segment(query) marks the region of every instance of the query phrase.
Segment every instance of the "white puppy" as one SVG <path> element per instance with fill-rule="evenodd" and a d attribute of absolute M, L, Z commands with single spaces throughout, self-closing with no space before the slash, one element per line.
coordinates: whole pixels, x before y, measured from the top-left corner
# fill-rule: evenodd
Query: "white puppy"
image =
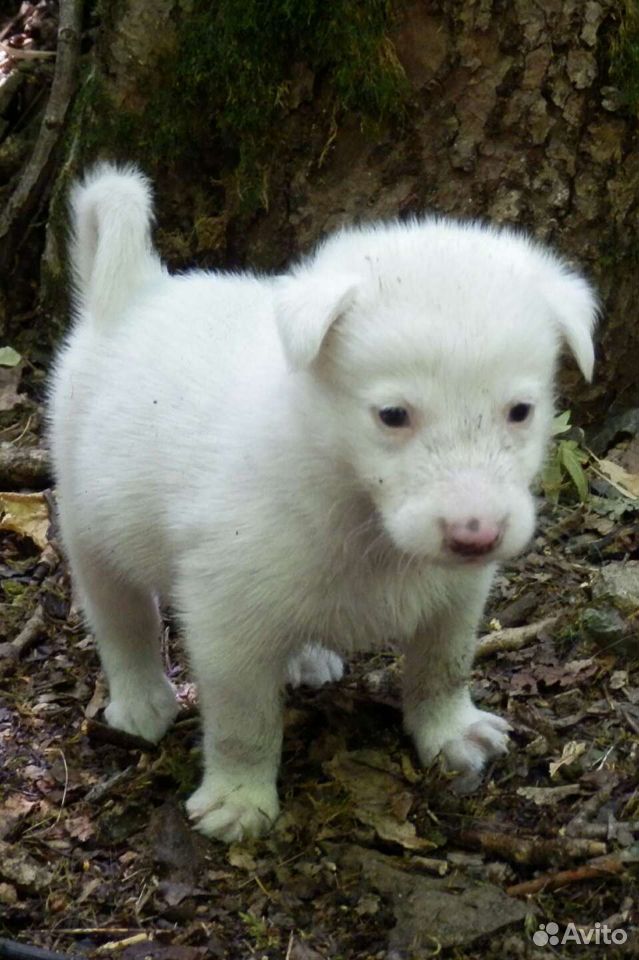
<path fill-rule="evenodd" d="M 595 298 L 587 283 L 551 254 L 514 232 L 435 219 L 367 226 L 339 232 L 283 277 L 197 272 L 169 277 L 150 242 L 151 199 L 148 181 L 135 170 L 101 166 L 73 194 L 76 319 L 53 374 L 52 433 L 63 538 L 87 617 L 95 635 L 110 688 L 109 724 L 157 742 L 178 710 L 160 658 L 158 595 L 172 601 L 181 616 L 204 719 L 204 782 L 187 803 L 191 818 L 204 833 L 228 841 L 262 832 L 279 813 L 276 786 L 282 731 L 282 689 L 287 677 L 322 681 L 341 674 L 340 652 L 395 642 L 405 651 L 405 721 L 424 765 L 441 753 L 466 789 L 476 784 L 487 761 L 506 750 L 508 723 L 473 706 L 467 685 L 478 623 L 498 561 L 522 551 L 534 530 L 534 506 L 529 487 L 543 460 L 553 413 L 553 379 L 562 342 L 567 343 L 586 378 L 592 375 Z"/>

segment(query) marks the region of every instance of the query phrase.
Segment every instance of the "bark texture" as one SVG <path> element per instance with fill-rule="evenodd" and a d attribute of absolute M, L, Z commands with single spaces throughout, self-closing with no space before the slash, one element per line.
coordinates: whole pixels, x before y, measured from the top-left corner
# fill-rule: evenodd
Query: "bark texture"
<path fill-rule="evenodd" d="M 615 3 L 574 0 L 545 0 L 541 2 L 416 2 L 406 8 L 394 40 L 397 52 L 413 87 L 416 101 L 405 131 L 370 142 L 355 123 L 343 122 L 322 168 L 309 169 L 292 159 L 280 169 L 277 186 L 271 183 L 272 207 L 231 251 L 242 260 L 250 255 L 261 265 L 269 265 L 281 254 L 307 248 L 324 231 L 352 218 L 403 215 L 429 210 L 457 215 L 486 217 L 499 222 L 524 226 L 584 267 L 600 288 L 605 316 L 599 338 L 597 378 L 592 388 L 581 387 L 576 371 L 566 372 L 566 390 L 594 412 L 613 401 L 628 407 L 639 400 L 637 371 L 639 354 L 637 204 L 639 196 L 639 161 L 636 118 L 621 109 L 619 92 L 609 83 L 607 60 L 609 37 L 617 28 L 618 7 Z"/>
<path fill-rule="evenodd" d="M 623 408 L 638 404 L 639 323 L 633 306 L 637 299 L 639 162 L 636 115 L 628 108 L 610 76 L 610 47 L 620 29 L 622 0 L 420 0 L 399 6 L 388 40 L 409 84 L 405 111 L 372 130 L 355 112 L 341 109 L 331 94 L 330 79 L 301 62 L 292 63 L 274 138 L 258 162 L 262 185 L 259 203 L 247 209 L 232 161 L 238 146 L 215 138 L 194 141 L 189 157 L 155 156 L 138 136 L 135 149 L 113 140 L 113 119 L 126 112 L 152 142 L 154 118 L 148 108 L 154 83 L 170 86 L 173 60 L 180 55 L 179 30 L 189 6 L 169 0 L 149 6 L 148 0 L 124 0 L 116 6 L 104 5 L 93 52 L 89 53 L 53 195 L 45 256 L 47 303 L 54 312 L 61 309 L 53 291 L 64 275 L 62 202 L 69 177 L 95 155 L 139 160 L 159 185 L 158 245 L 173 267 L 192 265 L 279 268 L 342 222 L 376 217 L 405 216 L 426 211 L 480 217 L 525 227 L 583 267 L 599 286 L 604 312 L 598 347 L 599 362 L 594 386 L 584 388 L 571 365 L 566 365 L 565 390 L 587 419 L 611 405 Z M 199 116 L 207 104 L 185 102 L 178 83 L 174 91 L 176 114 Z"/>

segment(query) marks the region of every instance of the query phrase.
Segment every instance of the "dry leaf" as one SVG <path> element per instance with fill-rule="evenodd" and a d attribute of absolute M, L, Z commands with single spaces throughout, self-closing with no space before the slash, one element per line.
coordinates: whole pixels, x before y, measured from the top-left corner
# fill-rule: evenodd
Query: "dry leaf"
<path fill-rule="evenodd" d="M 575 783 L 556 787 L 521 787 L 517 789 L 517 794 L 533 802 L 538 806 L 550 806 L 555 805 L 568 797 L 581 793 L 581 787 Z"/>
<path fill-rule="evenodd" d="M 9 530 L 32 540 L 41 550 L 47 546 L 47 533 L 49 526 L 49 513 L 47 503 L 42 493 L 33 493 L 25 494 L 9 492 L 0 493 L 0 529 Z"/>
<path fill-rule="evenodd" d="M 108 700 L 108 687 L 105 679 L 101 675 L 96 679 L 94 690 L 90 700 L 84 710 L 85 717 L 93 720 L 101 710 L 106 707 Z"/>
<path fill-rule="evenodd" d="M 639 498 L 639 474 L 635 473 L 631 473 L 622 466 L 610 460 L 598 460 L 597 467 L 604 477 L 610 481 L 620 492 L 630 498 Z"/>
<path fill-rule="evenodd" d="M 549 770 L 551 778 L 554 778 L 561 767 L 572 764 L 585 752 L 587 745 L 585 741 L 570 741 L 564 745 L 561 758 L 560 759 L 549 763 Z"/>
<path fill-rule="evenodd" d="M 85 842 L 90 838 L 95 835 L 95 824 L 86 816 L 79 815 L 75 817 L 67 817 L 64 823 L 65 828 L 68 834 L 73 838 L 77 839 L 81 842 Z"/>
<path fill-rule="evenodd" d="M 0 839 L 2 839 L 11 833 L 18 823 L 29 814 L 38 801 L 32 800 L 18 793 L 14 793 L 9 795 L 0 808 Z"/>
<path fill-rule="evenodd" d="M 50 871 L 39 864 L 30 854 L 26 852 L 23 845 L 17 844 L 13 845 L 0 840 L 0 878 L 27 890 L 34 891 L 45 890 L 50 887 L 52 880 L 52 875 Z"/>
<path fill-rule="evenodd" d="M 232 845 L 229 849 L 227 857 L 229 864 L 234 867 L 250 872 L 256 870 L 256 861 L 248 852 L 239 845 Z"/>
<path fill-rule="evenodd" d="M 437 844 L 418 836 L 414 824 L 406 819 L 414 798 L 400 776 L 383 769 L 388 763 L 387 758 L 372 751 L 362 750 L 349 753 L 342 751 L 324 765 L 327 772 L 347 790 L 353 804 L 352 813 L 362 823 L 373 828 L 381 839 L 397 843 L 409 850 L 432 849 Z"/>

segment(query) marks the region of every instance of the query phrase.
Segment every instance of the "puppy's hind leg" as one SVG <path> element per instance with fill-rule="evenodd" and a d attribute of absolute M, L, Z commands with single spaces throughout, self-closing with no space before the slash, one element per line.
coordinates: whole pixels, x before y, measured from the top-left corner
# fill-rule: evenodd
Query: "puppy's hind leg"
<path fill-rule="evenodd" d="M 291 686 L 296 687 L 303 685 L 318 688 L 328 683 L 340 680 L 344 672 L 344 664 L 342 658 L 331 650 L 317 644 L 307 643 L 301 650 L 290 658 L 287 665 L 286 680 Z"/>
<path fill-rule="evenodd" d="M 161 659 L 160 642 L 161 623 L 157 601 L 151 592 L 114 576 L 112 571 L 90 560 L 76 556 L 70 551 L 74 577 L 86 617 L 95 637 L 102 665 L 109 685 L 110 699 L 105 715 L 109 725 L 156 743 L 170 726 L 178 711 L 174 690 L 165 675 Z"/>

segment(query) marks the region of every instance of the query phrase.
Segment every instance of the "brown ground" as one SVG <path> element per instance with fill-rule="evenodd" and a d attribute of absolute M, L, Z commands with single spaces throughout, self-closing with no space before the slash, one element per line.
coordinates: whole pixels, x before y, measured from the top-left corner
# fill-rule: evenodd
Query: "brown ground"
<path fill-rule="evenodd" d="M 628 606 L 620 616 L 621 633 L 599 631 L 597 644 L 583 630 L 583 610 L 610 616 L 591 602 L 591 583 L 602 567 L 638 555 L 631 511 L 613 520 L 600 514 L 615 502 L 595 497 L 588 506 L 543 507 L 540 534 L 529 553 L 500 576 L 484 629 L 534 623 L 552 614 L 560 618 L 520 648 L 481 658 L 473 682 L 480 705 L 508 715 L 514 726 L 512 750 L 475 796 L 455 798 L 440 771 L 421 772 L 400 723 L 397 660 L 389 654 L 359 658 L 341 683 L 317 692 L 303 689 L 289 695 L 282 775 L 283 815 L 269 838 L 228 848 L 193 834 L 186 823 L 182 801 L 198 780 L 200 727 L 193 709 L 194 693 L 174 639 L 167 644 L 172 676 L 185 702 L 184 714 L 157 751 L 118 736 L 98 722 L 105 697 L 94 646 L 72 606 L 67 569 L 56 552 L 54 527 L 47 525 L 47 493 L 23 502 L 20 517 L 14 501 L 2 503 L 5 521 L 31 535 L 1 532 L 0 681 L 0 933 L 0 958 L 13 956 L 11 941 L 44 946 L 64 954 L 191 960 L 201 957 L 306 959 L 572 956 L 585 945 L 542 949 L 530 941 L 540 923 L 608 924 L 627 931 L 627 945 L 590 947 L 593 956 L 635 955 L 638 948 L 636 868 L 638 858 L 639 646 Z M 530 895 L 513 887 L 541 876 L 547 879 Z M 2 432 L 11 441 L 22 431 L 26 411 L 18 407 L 22 419 Z"/>

